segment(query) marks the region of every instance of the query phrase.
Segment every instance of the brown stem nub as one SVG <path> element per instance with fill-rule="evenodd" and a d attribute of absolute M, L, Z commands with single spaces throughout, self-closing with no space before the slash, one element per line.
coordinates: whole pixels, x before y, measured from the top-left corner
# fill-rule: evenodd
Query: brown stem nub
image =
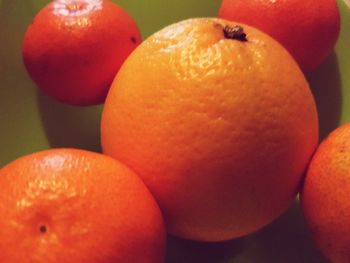
<path fill-rule="evenodd" d="M 230 39 L 239 40 L 243 42 L 243 41 L 247 41 L 246 34 L 244 31 L 243 27 L 239 26 L 240 25 L 237 25 L 233 26 L 225 26 L 223 30 L 225 38 Z"/>

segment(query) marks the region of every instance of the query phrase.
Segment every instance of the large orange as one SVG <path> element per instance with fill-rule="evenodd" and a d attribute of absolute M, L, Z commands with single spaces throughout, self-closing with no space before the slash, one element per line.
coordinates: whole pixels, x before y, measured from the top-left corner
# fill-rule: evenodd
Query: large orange
<path fill-rule="evenodd" d="M 56 0 L 49 3 L 36 15 L 33 21 L 28 27 L 23 43 L 23 57 L 24 63 L 31 77 L 38 86 L 49 95 L 63 102 L 76 105 L 89 105 L 103 102 L 113 79 L 119 68 L 129 54 L 141 41 L 140 31 L 131 16 L 117 5 L 107 0 Z"/>
<path fill-rule="evenodd" d="M 315 70 L 325 59 L 332 51 L 339 35 L 340 27 L 340 17 L 337 5 L 336 0 L 233 0 L 223 0 L 219 12 L 219 17 L 226 19 L 237 21 L 259 28 L 269 34 L 283 44 L 294 57 L 297 61 L 304 72 L 309 72 Z"/>
<path fill-rule="evenodd" d="M 147 39 L 129 56 L 113 83 L 104 107 L 102 119 L 102 144 L 104 153 L 122 161 L 139 174 L 155 196 L 164 212 L 168 230 L 171 234 L 192 239 L 215 241 L 241 236 L 252 232 L 271 222 L 287 208 L 295 195 L 306 166 L 318 140 L 318 124 L 315 103 L 305 78 L 294 60 L 280 44 L 265 34 L 248 26 L 213 18 L 189 19 L 169 26 Z"/>
<path fill-rule="evenodd" d="M 164 261 L 165 239 L 165 232 L 161 214 L 158 206 L 145 186 L 137 176 L 125 166 L 109 157 L 96 153 L 73 149 L 51 149 L 22 157 L 12 162 L 0 170 L 0 248 L 1 262 L 12 263 L 133 263 L 160 263 Z"/>
<path fill-rule="evenodd" d="M 336 129 L 321 143 L 314 156 L 308 170 L 301 196 L 301 205 L 305 219 L 311 231 L 313 238 L 320 249 L 333 263 L 346 263 L 350 262 L 350 182 L 350 123 L 341 126 Z"/>

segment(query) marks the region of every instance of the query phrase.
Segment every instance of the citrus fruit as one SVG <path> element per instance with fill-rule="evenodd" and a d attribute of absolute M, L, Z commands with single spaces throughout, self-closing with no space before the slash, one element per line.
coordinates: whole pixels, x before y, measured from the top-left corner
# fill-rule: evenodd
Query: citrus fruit
<path fill-rule="evenodd" d="M 49 95 L 62 102 L 75 105 L 90 105 L 102 103 L 105 98 L 112 80 L 127 56 L 141 41 L 140 32 L 135 22 L 125 11 L 115 4 L 106 0 L 56 0 L 49 3 L 36 15 L 33 21 L 28 27 L 24 38 L 22 50 L 24 63 L 29 74 L 37 85 Z"/>
<path fill-rule="evenodd" d="M 350 262 L 350 201 L 349 197 L 350 187 L 350 122 L 337 128 L 321 143 L 312 160 L 309 167 L 301 195 L 301 205 L 305 220 L 316 243 L 325 256 L 329 258 L 331 262 L 342 263 Z"/>
<path fill-rule="evenodd" d="M 304 171 L 318 140 L 318 124 L 315 103 L 305 78 L 295 61 L 281 45 L 266 34 L 249 26 L 214 18 L 198 18 L 183 21 L 169 26 L 149 37 L 128 57 L 116 77 L 108 94 L 103 110 L 101 128 L 101 137 L 103 152 L 123 162 L 137 173 L 144 181 L 156 198 L 164 214 L 169 233 L 189 239 L 212 241 L 224 240 L 248 234 L 269 223 L 286 209 L 294 198 Z"/>
<path fill-rule="evenodd" d="M 52 149 L 24 156 L 10 163 L 0 170 L 0 241 L 1 261 L 9 263 L 56 263 L 60 262 L 71 263 L 92 263 L 143 262 L 147 263 L 164 262 L 165 232 L 160 210 L 153 197 L 139 178 L 125 166 L 109 157 L 96 153 L 75 149 Z"/>
<path fill-rule="evenodd" d="M 244 23 L 255 27 L 267 33 L 284 45 L 297 61 L 304 72 L 310 72 L 315 70 L 325 59 L 332 51 L 338 38 L 340 29 L 340 17 L 337 5 L 336 0 L 321 0 L 316 2 L 311 0 L 223 0 L 219 12 L 219 17 Z"/>

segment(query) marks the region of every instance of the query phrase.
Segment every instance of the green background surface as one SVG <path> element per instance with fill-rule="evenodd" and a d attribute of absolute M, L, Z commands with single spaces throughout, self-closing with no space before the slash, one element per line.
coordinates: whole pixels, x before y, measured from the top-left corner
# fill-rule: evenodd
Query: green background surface
<path fill-rule="evenodd" d="M 99 123 L 102 106 L 97 106 L 84 108 L 68 106 L 54 101 L 38 91 L 25 71 L 21 58 L 21 44 L 26 28 L 36 13 L 49 0 L 0 0 L 0 154 L 0 167 L 14 159 L 25 154 L 53 147 L 75 147 L 99 151 Z M 246 263 L 321 263 L 326 262 L 313 246 L 304 225 L 297 200 L 287 212 L 270 225 L 250 236 L 221 243 L 202 243 L 169 237 L 166 263 L 223 263 L 231 262 Z M 334 52 L 314 73 L 307 76 L 309 82 L 317 103 L 320 121 L 320 134 L 323 139 L 332 129 L 350 120 L 350 76 L 349 71 L 350 61 L 350 9 L 343 1 L 339 0 L 342 22 L 341 34 Z M 192 17 L 216 16 L 220 1 L 214 0 L 114 0 L 131 14 L 137 22 L 144 38 L 168 24 Z"/>

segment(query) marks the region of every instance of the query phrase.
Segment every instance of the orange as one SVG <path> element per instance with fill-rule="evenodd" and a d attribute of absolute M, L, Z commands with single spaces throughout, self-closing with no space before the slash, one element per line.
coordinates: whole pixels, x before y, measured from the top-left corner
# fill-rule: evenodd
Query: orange
<path fill-rule="evenodd" d="M 146 263 L 160 263 L 164 261 L 165 239 L 165 232 L 161 214 L 156 202 L 140 179 L 124 165 L 104 155 L 76 149 L 51 149 L 22 157 L 12 162 L 0 170 L 0 248 L 1 262 L 14 263 L 131 263 L 139 262 Z"/>
<path fill-rule="evenodd" d="M 338 38 L 340 29 L 340 17 L 337 5 L 336 0 L 250 0 L 223 0 L 219 12 L 219 17 L 226 19 L 242 22 L 255 27 L 269 34 L 285 46 L 297 61 L 302 70 L 307 73 L 315 70 L 326 58 L 331 53 Z"/>
<path fill-rule="evenodd" d="M 349 195 L 350 191 L 350 122 L 336 129 L 321 143 L 314 156 L 308 170 L 301 196 L 301 206 L 307 224 L 316 243 L 325 256 L 329 258 L 331 262 L 342 263 L 346 263 L 350 262 L 350 203 Z"/>
<path fill-rule="evenodd" d="M 103 152 L 123 162 L 136 172 L 144 181 L 156 198 L 164 214 L 168 230 L 173 235 L 196 240 L 215 241 L 229 239 L 250 233 L 269 223 L 284 211 L 294 198 L 304 171 L 318 140 L 318 124 L 315 103 L 305 78 L 294 60 L 280 44 L 262 32 L 245 25 L 213 18 L 200 18 L 187 20 L 171 25 L 156 33 L 142 43 L 127 59 L 115 79 L 107 97 L 102 116 L 101 133 Z"/>
<path fill-rule="evenodd" d="M 25 66 L 33 80 L 44 92 L 62 102 L 75 105 L 90 105 L 103 103 L 113 78 L 128 55 L 141 41 L 139 29 L 134 21 L 125 11 L 115 4 L 106 0 L 56 0 L 49 3 L 36 15 L 32 23 L 28 26 L 23 43 L 23 59 Z"/>

